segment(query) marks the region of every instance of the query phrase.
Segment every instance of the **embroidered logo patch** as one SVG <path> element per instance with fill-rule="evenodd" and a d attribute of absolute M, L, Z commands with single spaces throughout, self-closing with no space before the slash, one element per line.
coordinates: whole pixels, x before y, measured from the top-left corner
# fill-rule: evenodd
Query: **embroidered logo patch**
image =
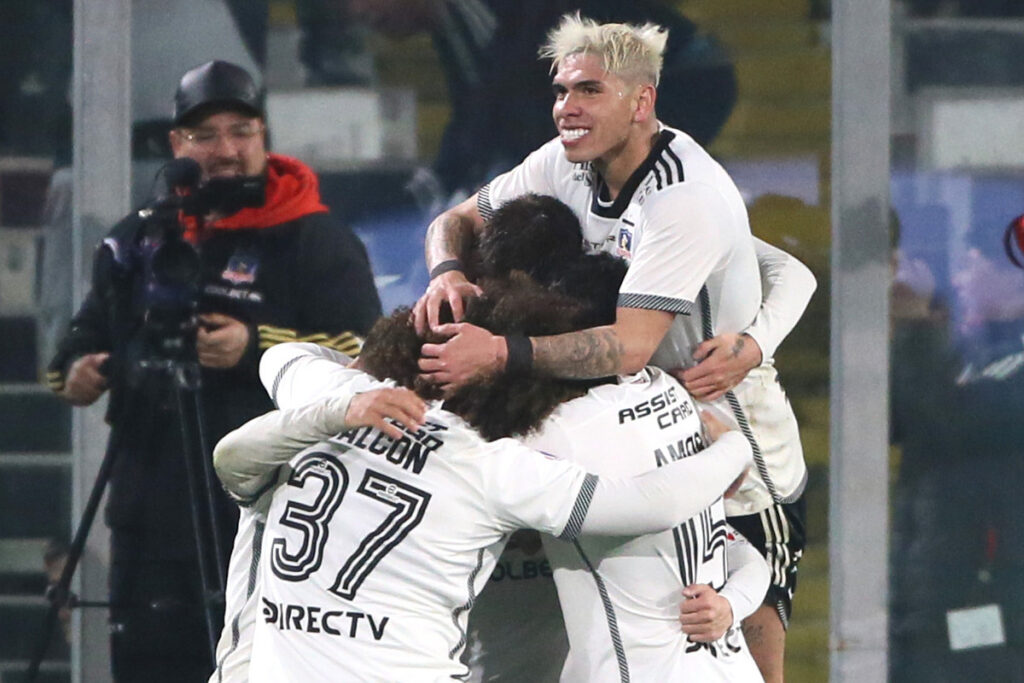
<path fill-rule="evenodd" d="M 631 258 L 631 253 L 632 231 L 627 227 L 621 227 L 618 234 L 617 245 L 617 252 L 620 257 L 627 258 Z"/>
<path fill-rule="evenodd" d="M 258 265 L 258 260 L 252 252 L 240 249 L 234 253 L 228 261 L 226 266 L 221 275 L 222 279 L 236 285 L 241 284 L 251 284 L 255 282 Z"/>

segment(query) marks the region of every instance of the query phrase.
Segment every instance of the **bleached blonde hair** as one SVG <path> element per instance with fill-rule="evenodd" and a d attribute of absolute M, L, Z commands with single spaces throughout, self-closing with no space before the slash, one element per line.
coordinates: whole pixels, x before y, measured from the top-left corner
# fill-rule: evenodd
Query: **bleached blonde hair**
<path fill-rule="evenodd" d="M 540 57 L 552 60 L 551 72 L 555 71 L 563 60 L 572 54 L 583 53 L 594 54 L 600 57 L 606 70 L 626 80 L 637 82 L 649 82 L 658 85 L 668 33 L 668 29 L 649 22 L 641 25 L 617 23 L 598 24 L 595 20 L 581 17 L 578 13 L 563 15 L 559 24 L 548 33 L 547 42 L 539 50 Z"/>

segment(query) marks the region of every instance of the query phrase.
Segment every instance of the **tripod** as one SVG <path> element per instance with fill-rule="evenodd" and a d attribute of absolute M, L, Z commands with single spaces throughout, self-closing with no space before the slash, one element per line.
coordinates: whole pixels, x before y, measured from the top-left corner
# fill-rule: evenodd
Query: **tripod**
<path fill-rule="evenodd" d="M 161 375 L 174 387 L 175 403 L 182 440 L 191 516 L 202 591 L 203 607 L 211 659 L 215 660 L 216 642 L 221 630 L 225 579 L 224 572 L 225 563 L 214 501 L 214 484 L 201 401 L 199 364 L 196 360 L 157 358 L 139 360 L 136 367 L 141 374 Z M 36 680 L 61 608 L 65 606 L 109 606 L 109 604 L 79 601 L 70 591 L 70 584 L 115 463 L 124 446 L 130 401 L 123 401 L 120 420 L 113 424 L 122 426 L 112 435 L 68 552 L 68 556 L 59 580 L 46 594 L 50 603 L 34 654 L 27 671 L 27 680 L 31 682 Z M 194 349 L 194 338 L 191 344 L 180 344 L 181 348 Z"/>
<path fill-rule="evenodd" d="M 203 268 L 198 245 L 187 242 L 181 214 L 195 219 L 198 232 L 202 234 L 208 214 L 230 215 L 246 207 L 262 206 L 265 200 L 265 175 L 210 179 L 201 183 L 202 170 L 195 160 L 183 156 L 166 164 L 158 173 L 164 180 L 163 194 L 136 214 L 142 225 L 129 237 L 109 237 L 104 241 L 94 267 L 110 273 L 110 329 L 131 332 L 123 336 L 112 331 L 112 338 L 125 341 L 114 374 L 121 389 L 148 385 L 146 380 L 162 375 L 164 388 L 172 386 L 181 437 L 210 656 L 213 661 L 222 621 L 226 567 L 215 505 L 215 490 L 200 394 L 200 374 L 196 345 Z M 78 601 L 68 590 L 97 510 L 119 454 L 130 446 L 125 439 L 132 412 L 130 396 L 121 403 L 118 420 L 73 540 L 59 581 L 49 592 L 50 605 L 27 678 L 35 681 L 61 606 L 102 606 L 98 603 Z"/>

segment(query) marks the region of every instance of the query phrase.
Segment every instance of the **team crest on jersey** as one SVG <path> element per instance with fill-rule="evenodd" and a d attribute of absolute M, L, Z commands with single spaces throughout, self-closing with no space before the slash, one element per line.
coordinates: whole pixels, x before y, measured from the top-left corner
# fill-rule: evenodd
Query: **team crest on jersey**
<path fill-rule="evenodd" d="M 254 253 L 247 249 L 239 249 L 229 259 L 225 268 L 221 275 L 222 279 L 236 285 L 245 284 L 251 284 L 255 282 L 258 265 L 258 259 Z"/>
<path fill-rule="evenodd" d="M 617 253 L 620 257 L 627 258 L 631 258 L 632 238 L 632 232 L 630 228 L 623 226 L 625 227 L 620 227 L 617 240 Z"/>

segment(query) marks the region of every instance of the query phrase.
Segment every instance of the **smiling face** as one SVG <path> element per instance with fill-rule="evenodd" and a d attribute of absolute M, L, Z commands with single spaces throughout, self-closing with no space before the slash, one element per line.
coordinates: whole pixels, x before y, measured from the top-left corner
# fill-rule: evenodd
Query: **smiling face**
<path fill-rule="evenodd" d="M 250 176 L 262 174 L 266 165 L 265 130 L 261 119 L 236 111 L 220 111 L 204 118 L 193 126 L 177 128 L 171 131 L 170 139 L 174 158 L 189 157 L 198 162 L 202 170 L 203 182 L 215 177 Z"/>
<path fill-rule="evenodd" d="M 638 142 L 649 139 L 651 125 L 657 126 L 653 116 L 654 89 L 652 85 L 635 84 L 605 70 L 600 56 L 587 53 L 576 53 L 568 56 L 560 62 L 553 80 L 554 100 L 553 117 L 568 160 L 575 163 L 591 161 L 602 167 L 612 166 L 619 157 L 631 153 Z"/>

